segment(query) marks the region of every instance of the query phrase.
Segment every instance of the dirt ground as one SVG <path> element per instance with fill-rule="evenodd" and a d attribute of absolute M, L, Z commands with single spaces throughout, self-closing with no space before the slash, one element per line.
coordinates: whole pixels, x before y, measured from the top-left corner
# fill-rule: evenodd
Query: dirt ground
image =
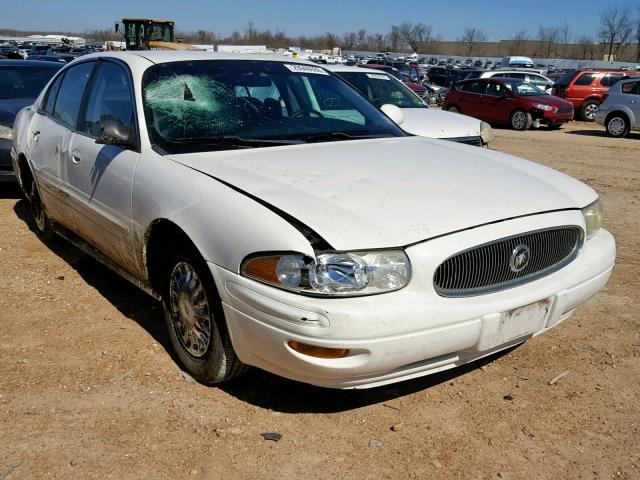
<path fill-rule="evenodd" d="M 541 162 L 585 181 L 599 192 L 606 208 L 606 226 L 618 240 L 618 262 L 608 286 L 559 327 L 507 353 L 452 371 L 373 390 L 337 391 L 310 387 L 258 371 L 221 387 L 204 386 L 184 378 L 171 355 L 158 303 L 64 241 L 44 244 L 35 236 L 26 205 L 13 188 L 1 187 L 0 204 L 0 479 L 75 478 L 341 479 L 512 478 L 640 479 L 640 134 L 621 140 L 607 138 L 598 125 L 576 122 L 558 131 L 497 131 L 493 148 Z M 267 441 L 259 434 L 273 431 L 283 435 L 279 442 Z M 567 370 L 569 374 L 551 386 L 549 380 Z"/>

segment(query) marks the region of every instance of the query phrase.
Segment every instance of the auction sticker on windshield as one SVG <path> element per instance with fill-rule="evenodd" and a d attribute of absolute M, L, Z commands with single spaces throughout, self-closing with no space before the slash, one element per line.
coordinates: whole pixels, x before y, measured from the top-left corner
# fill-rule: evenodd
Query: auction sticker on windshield
<path fill-rule="evenodd" d="M 284 66 L 288 69 L 293 72 L 304 73 L 311 73 L 316 74 L 329 75 L 329 73 L 321 68 L 309 65 L 297 64 L 285 64 Z"/>
<path fill-rule="evenodd" d="M 367 77 L 373 79 L 386 80 L 390 80 L 390 77 L 386 76 L 388 75 L 378 74 L 369 74 L 368 72 Z"/>

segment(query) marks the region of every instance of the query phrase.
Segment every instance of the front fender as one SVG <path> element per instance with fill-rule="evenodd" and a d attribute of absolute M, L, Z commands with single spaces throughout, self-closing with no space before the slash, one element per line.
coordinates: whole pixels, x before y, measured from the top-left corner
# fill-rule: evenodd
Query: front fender
<path fill-rule="evenodd" d="M 199 251 L 205 260 L 229 270 L 238 273 L 243 259 L 250 254 L 267 251 L 293 251 L 313 256 L 314 252 L 309 242 L 293 225 L 277 214 L 254 200 L 208 176 L 150 151 L 141 157 L 135 173 L 132 198 L 133 214 L 133 243 L 139 265 L 144 265 L 145 240 L 148 229 L 156 219 L 167 219 L 184 231 Z"/>

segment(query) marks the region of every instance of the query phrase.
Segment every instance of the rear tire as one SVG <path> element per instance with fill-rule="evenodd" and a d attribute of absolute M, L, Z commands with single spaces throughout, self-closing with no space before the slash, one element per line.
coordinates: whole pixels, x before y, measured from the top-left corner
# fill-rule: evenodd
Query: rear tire
<path fill-rule="evenodd" d="M 33 216 L 36 227 L 36 231 L 38 235 L 43 241 L 47 242 L 52 240 L 55 234 L 53 230 L 53 226 L 51 221 L 46 212 L 45 207 L 41 200 L 35 180 L 32 180 L 30 188 L 27 195 L 30 205 L 31 212 Z"/>
<path fill-rule="evenodd" d="M 221 302 L 212 275 L 201 256 L 190 242 L 184 240 L 176 243 L 171 249 L 162 282 L 162 299 L 165 321 L 172 346 L 182 366 L 198 381 L 209 384 L 219 383 L 240 375 L 249 368 L 238 359 L 233 348 L 227 327 Z"/>
<path fill-rule="evenodd" d="M 608 135 L 615 138 L 623 138 L 628 136 L 630 132 L 630 124 L 629 120 L 626 115 L 616 112 L 609 115 L 606 120 L 605 124 L 606 130 Z"/>
<path fill-rule="evenodd" d="M 511 126 L 514 130 L 521 131 L 528 130 L 533 125 L 533 120 L 531 114 L 522 110 L 517 110 L 512 113 L 510 121 Z"/>
<path fill-rule="evenodd" d="M 447 111 L 448 111 L 452 113 L 460 114 L 461 113 L 460 109 L 456 106 L 454 105 L 447 107 Z"/>
<path fill-rule="evenodd" d="M 581 116 L 584 121 L 588 121 L 590 122 L 594 121 L 596 110 L 597 112 L 600 102 L 597 100 L 592 100 L 588 100 L 583 103 L 581 107 Z"/>

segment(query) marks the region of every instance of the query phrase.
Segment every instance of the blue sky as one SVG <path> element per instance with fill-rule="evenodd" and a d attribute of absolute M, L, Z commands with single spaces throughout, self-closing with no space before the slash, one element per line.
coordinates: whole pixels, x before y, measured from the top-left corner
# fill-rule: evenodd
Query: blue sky
<path fill-rule="evenodd" d="M 540 25 L 559 25 L 567 22 L 573 35 L 595 34 L 598 27 L 598 13 L 604 6 L 616 4 L 640 5 L 640 0 L 617 1 L 597 0 L 401 0 L 326 0 L 311 2 L 276 0 L 219 1 L 211 0 L 0 0 L 0 27 L 30 30 L 56 30 L 81 32 L 86 29 L 111 28 L 117 18 L 137 16 L 173 19 L 181 31 L 210 30 L 227 36 L 235 29 L 243 31 L 247 21 L 253 21 L 258 28 L 280 29 L 291 35 L 324 33 L 328 31 L 339 34 L 364 28 L 368 31 L 386 33 L 392 24 L 404 21 L 421 22 L 432 26 L 434 31 L 446 40 L 452 40 L 461 35 L 465 27 L 477 27 L 482 29 L 490 40 L 509 38 L 515 32 L 524 29 L 534 36 Z"/>

